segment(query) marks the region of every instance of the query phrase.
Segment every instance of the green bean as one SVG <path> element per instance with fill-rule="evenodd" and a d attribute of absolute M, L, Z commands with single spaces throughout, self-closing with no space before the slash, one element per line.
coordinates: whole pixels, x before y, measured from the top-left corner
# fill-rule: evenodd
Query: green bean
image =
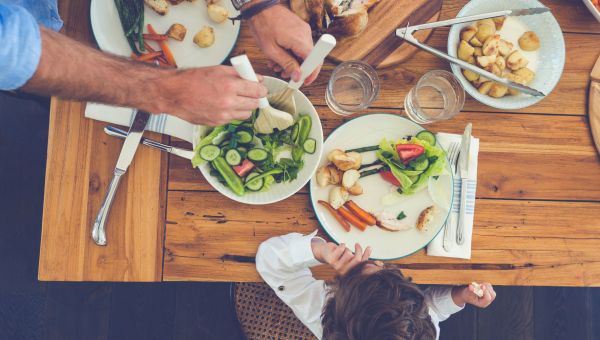
<path fill-rule="evenodd" d="M 385 167 L 381 166 L 383 167 L 375 168 L 377 169 L 368 170 L 361 172 L 360 175 L 361 178 L 376 174 L 382 171 Z"/>
<path fill-rule="evenodd" d="M 375 146 L 370 146 L 358 148 L 346 150 L 345 152 L 356 152 L 360 153 L 379 150 L 379 146 L 377 145 L 373 145 Z"/>

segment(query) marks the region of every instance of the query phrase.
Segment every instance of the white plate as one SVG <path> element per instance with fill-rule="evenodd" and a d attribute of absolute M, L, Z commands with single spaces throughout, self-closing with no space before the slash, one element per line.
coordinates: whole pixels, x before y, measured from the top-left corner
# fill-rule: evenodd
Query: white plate
<path fill-rule="evenodd" d="M 318 204 L 318 200 L 328 201 L 328 194 L 333 186 L 319 187 L 314 177 L 310 184 L 311 201 L 317 217 L 325 232 L 337 243 L 344 243 L 353 250 L 355 242 L 364 247 L 370 246 L 374 249 L 371 258 L 384 260 L 395 259 L 407 256 L 425 247 L 438 233 L 442 229 L 449 212 L 441 206 L 435 204 L 429 194 L 427 188 L 413 195 L 404 197 L 397 204 L 384 207 L 381 202 L 381 198 L 395 188 L 376 175 L 360 179 L 364 192 L 361 196 L 352 196 L 351 199 L 364 209 L 371 212 L 377 212 L 384 209 L 395 216 L 403 210 L 407 216 L 403 221 L 412 226 L 411 230 L 395 232 L 386 231 L 376 227 L 370 227 L 364 232 L 353 226 L 350 232 L 346 232 L 329 212 L 322 206 Z M 391 114 L 378 113 L 362 116 L 349 121 L 330 134 L 323 147 L 323 159 L 320 166 L 327 164 L 326 154 L 335 149 L 346 149 L 376 145 L 384 138 L 394 140 L 416 134 L 424 129 L 419 125 L 400 116 Z M 414 227 L 419 214 L 426 208 L 433 205 L 437 206 L 434 219 L 427 230 L 422 232 L 418 231 Z M 444 207 L 450 207 L 453 193 L 453 181 L 451 175 L 439 176 L 438 182 L 441 187 L 435 191 L 448 193 Z M 363 164 L 371 162 L 375 160 L 374 152 L 363 153 Z M 448 166 L 446 172 L 451 173 Z"/>
<path fill-rule="evenodd" d="M 594 17 L 599 23 L 600 21 L 600 10 L 594 6 L 594 4 L 590 1 L 592 0 L 583 0 L 584 3 Z"/>
<path fill-rule="evenodd" d="M 205 0 L 198 0 L 194 2 L 185 1 L 178 5 L 170 5 L 168 14 L 161 16 L 145 5 L 145 25 L 150 23 L 158 33 L 165 33 L 173 23 L 183 24 L 187 29 L 185 39 L 181 42 L 170 39 L 168 43 L 180 68 L 202 67 L 218 65 L 222 63 L 230 53 L 238 38 L 240 27 L 239 20 L 233 24 L 228 20 L 220 24 L 211 21 L 207 14 L 206 4 Z M 129 57 L 132 51 L 124 35 L 117 10 L 113 0 L 92 0 L 90 9 L 91 23 L 95 38 L 100 48 L 104 51 L 122 56 Z M 209 26 L 214 28 L 215 42 L 211 47 L 201 48 L 192 42 L 194 35 L 205 25 Z M 239 13 L 234 9 L 230 1 L 221 1 L 221 5 L 228 9 L 230 16 L 235 16 Z M 146 25 L 143 32 L 147 33 Z"/>
<path fill-rule="evenodd" d="M 525 57 L 531 61 L 529 67 L 536 73 L 535 78 L 529 86 L 541 91 L 548 96 L 559 81 L 562 74 L 565 61 L 565 45 L 563 35 L 559 24 L 551 13 L 545 13 L 536 15 L 508 17 L 503 28 L 499 33 L 503 38 L 512 42 L 515 48 L 519 48 L 518 39 L 524 31 L 533 31 L 539 36 L 541 43 L 540 50 L 533 52 L 522 51 Z M 535 97 L 523 94 L 516 96 L 507 96 L 500 98 L 494 98 L 481 94 L 463 75 L 460 68 L 452 63 L 451 67 L 454 74 L 461 82 L 466 91 L 474 98 L 482 103 L 495 108 L 510 110 L 525 108 L 539 102 L 544 97 Z M 508 9 L 540 7 L 546 7 L 541 3 L 535 0 L 506 0 L 500 1 L 478 0 L 472 0 L 462 8 L 457 17 L 479 14 Z M 450 55 L 456 57 L 458 45 L 460 41 L 460 32 L 463 28 L 472 24 L 471 23 L 453 25 L 450 30 L 447 47 Z"/>
<path fill-rule="evenodd" d="M 305 154 L 303 159 L 304 161 L 304 167 L 300 171 L 296 180 L 286 183 L 274 183 L 269 191 L 263 192 L 249 192 L 242 196 L 238 196 L 214 177 L 210 175 L 210 166 L 206 163 L 200 166 L 200 170 L 208 182 L 218 191 L 225 196 L 236 201 L 247 204 L 261 205 L 274 203 L 285 199 L 296 193 L 308 182 L 315 172 L 319 164 L 323 149 L 323 132 L 319 116 L 314 107 L 305 95 L 297 90 L 294 95 L 298 113 L 303 114 L 309 114 L 312 120 L 312 127 L 309 136 L 316 140 L 316 150 L 314 154 Z M 269 93 L 277 92 L 285 87 L 287 83 L 279 79 L 265 76 L 264 81 L 265 86 L 269 89 Z M 194 143 L 194 149 L 200 136 L 204 135 L 207 130 L 205 127 L 198 126 L 195 130 Z"/>

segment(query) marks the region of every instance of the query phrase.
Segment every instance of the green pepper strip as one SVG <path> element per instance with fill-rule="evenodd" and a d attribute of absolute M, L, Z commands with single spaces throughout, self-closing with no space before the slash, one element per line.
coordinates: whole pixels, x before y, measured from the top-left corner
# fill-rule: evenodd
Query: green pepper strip
<path fill-rule="evenodd" d="M 245 192 L 244 186 L 241 179 L 233 170 L 227 163 L 223 157 L 220 156 L 211 162 L 215 168 L 221 175 L 225 180 L 228 186 L 235 194 L 239 196 L 244 196 Z"/>

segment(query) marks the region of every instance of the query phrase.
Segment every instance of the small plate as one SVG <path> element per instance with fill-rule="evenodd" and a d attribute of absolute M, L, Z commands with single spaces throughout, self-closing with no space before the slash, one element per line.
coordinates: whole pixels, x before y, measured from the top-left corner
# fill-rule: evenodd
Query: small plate
<path fill-rule="evenodd" d="M 323 150 L 323 132 L 320 119 L 316 110 L 307 97 L 299 91 L 295 91 L 294 98 L 297 108 L 297 112 L 301 114 L 309 114 L 312 120 L 312 125 L 309 137 L 316 139 L 316 150 L 314 154 L 305 154 L 303 159 L 304 161 L 304 167 L 300 171 L 296 180 L 286 183 L 274 183 L 268 192 L 249 192 L 242 196 L 238 196 L 214 177 L 210 175 L 210 165 L 206 163 L 200 166 L 200 170 L 207 181 L 218 191 L 225 196 L 236 201 L 247 204 L 260 205 L 276 203 L 291 196 L 300 190 L 311 178 L 317 169 Z M 278 92 L 287 86 L 287 82 L 268 76 L 264 76 L 264 83 L 270 93 Z M 204 126 L 197 126 L 194 132 L 194 150 L 199 139 L 207 130 Z"/>
<path fill-rule="evenodd" d="M 533 52 L 521 51 L 525 57 L 531 61 L 528 67 L 536 73 L 535 78 L 529 86 L 549 95 L 559 81 L 563 71 L 565 60 L 565 45 L 563 35 L 560 26 L 552 14 L 550 12 L 536 15 L 508 17 L 503 28 L 499 33 L 503 38 L 513 43 L 515 48 L 519 48 L 518 39 L 524 31 L 533 31 L 539 36 L 541 43 L 540 50 Z M 463 75 L 459 66 L 452 64 L 451 67 L 454 74 L 461 82 L 466 91 L 474 98 L 482 103 L 495 108 L 510 110 L 521 109 L 535 104 L 544 98 L 522 94 L 517 96 L 507 96 L 500 98 L 494 98 L 480 93 Z M 466 16 L 509 9 L 545 7 L 541 2 L 534 0 L 506 0 L 500 1 L 478 0 L 472 0 L 462 8 L 457 17 Z M 474 23 L 454 24 L 450 30 L 447 47 L 450 55 L 457 58 L 457 48 L 460 41 L 460 33 L 463 28 Z"/>
<path fill-rule="evenodd" d="M 239 20 L 232 24 L 230 20 L 219 24 L 214 22 L 208 17 L 206 2 L 202 0 L 191 2 L 185 1 L 177 5 L 170 5 L 167 15 L 161 16 L 144 4 L 145 14 L 144 20 L 145 24 L 152 24 L 158 33 L 165 33 L 171 25 L 175 23 L 183 24 L 187 29 L 185 39 L 181 42 L 170 39 L 168 44 L 173 53 L 179 68 L 203 67 L 218 65 L 222 63 L 230 53 L 238 38 L 240 27 Z M 100 48 L 104 51 L 126 57 L 130 56 L 132 52 L 124 35 L 117 10 L 113 0 L 92 0 L 90 9 L 91 23 L 94 35 Z M 215 43 L 211 47 L 201 48 L 192 42 L 194 36 L 204 25 L 214 27 Z M 238 12 L 229 1 L 223 1 L 219 3 L 228 10 L 231 16 L 236 16 Z M 147 33 L 146 26 L 143 31 Z"/>
<path fill-rule="evenodd" d="M 441 230 L 448 216 L 447 208 L 452 206 L 453 180 L 449 166 L 446 167 L 446 175 L 439 177 L 435 192 L 446 193 L 440 205 L 435 204 L 426 188 L 410 196 L 403 197 L 393 205 L 383 207 L 382 197 L 395 189 L 376 174 L 359 180 L 365 192 L 359 196 L 351 196 L 352 200 L 365 210 L 376 213 L 384 209 L 395 217 L 403 210 L 407 217 L 403 221 L 412 226 L 411 230 L 394 232 L 386 231 L 375 226 L 362 231 L 353 226 L 350 232 L 346 232 L 332 215 L 322 206 L 318 204 L 319 200 L 328 201 L 328 196 L 332 186 L 321 188 L 313 177 L 310 184 L 311 201 L 317 217 L 325 232 L 337 243 L 344 243 L 353 250 L 356 243 L 374 248 L 371 258 L 385 260 L 396 259 L 407 256 L 425 247 Z M 380 113 L 357 117 L 342 125 L 329 135 L 323 147 L 323 159 L 319 166 L 328 164 L 326 155 L 334 149 L 342 150 L 379 144 L 383 138 L 394 140 L 416 134 L 425 129 L 417 124 L 398 115 Z M 435 216 L 426 231 L 417 231 L 414 226 L 419 215 L 424 209 L 433 205 L 437 206 Z M 369 163 L 375 160 L 374 152 L 363 153 L 363 164 Z"/>

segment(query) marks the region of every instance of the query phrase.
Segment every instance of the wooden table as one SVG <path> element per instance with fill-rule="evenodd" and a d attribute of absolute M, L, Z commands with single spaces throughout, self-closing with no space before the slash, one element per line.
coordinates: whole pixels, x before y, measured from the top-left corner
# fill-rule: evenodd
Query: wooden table
<path fill-rule="evenodd" d="M 254 257 L 259 243 L 270 237 L 291 232 L 307 233 L 319 227 L 310 205 L 306 188 L 287 200 L 268 206 L 250 206 L 237 204 L 218 194 L 187 161 L 144 147 L 139 147 L 135 160 L 116 197 L 108 224 L 108 247 L 96 247 L 90 237 L 90 228 L 110 178 L 122 141 L 107 136 L 101 131 L 105 124 L 83 118 L 85 103 L 52 99 L 43 224 L 39 271 L 39 280 L 94 281 L 260 281 L 254 266 Z M 487 280 L 499 285 L 537 285 L 600 286 L 600 162 L 593 147 L 586 117 L 586 96 L 590 71 L 600 51 L 600 28 L 579 0 L 542 1 L 552 9 L 564 32 L 567 52 L 564 73 L 556 89 L 539 104 L 516 112 L 498 111 L 468 98 L 463 113 L 453 120 L 432 125 L 431 130 L 460 133 L 467 122 L 473 122 L 475 136 L 481 140 L 472 260 L 427 257 L 423 251 L 398 262 L 417 283 L 448 284 Z M 430 69 L 448 69 L 448 64 L 424 52 L 420 52 L 405 64 L 379 71 L 381 92 L 372 110 L 403 114 L 403 98 L 421 75 Z M 59 7 L 65 22 L 65 33 L 82 41 L 93 42 L 88 19 L 89 2 L 62 0 Z M 324 90 L 334 65 L 327 63 L 315 84 L 302 90 L 316 106 L 323 123 L 325 135 L 345 120 L 329 111 L 324 100 Z M 248 53 L 258 72 L 269 74 L 264 57 L 255 45 L 246 26 L 232 55 Z M 454 17 L 467 0 L 444 2 L 442 19 Z M 444 50 L 448 30 L 438 29 L 429 43 Z M 320 278 L 330 278 L 334 273 L 321 265 L 314 270 Z M 189 147 L 187 143 L 162 137 L 163 141 Z"/>

